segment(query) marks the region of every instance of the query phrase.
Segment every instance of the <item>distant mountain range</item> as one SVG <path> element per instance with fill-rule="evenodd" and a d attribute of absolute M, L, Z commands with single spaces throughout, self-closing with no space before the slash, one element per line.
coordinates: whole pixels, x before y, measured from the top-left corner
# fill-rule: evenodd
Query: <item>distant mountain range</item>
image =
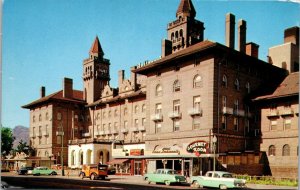
<path fill-rule="evenodd" d="M 27 142 L 27 145 L 29 145 L 29 129 L 28 127 L 20 126 L 20 125 L 13 128 L 13 135 L 15 138 L 15 140 L 13 144 L 13 148 L 16 148 L 20 141 L 21 140 L 23 140 L 23 142 Z"/>

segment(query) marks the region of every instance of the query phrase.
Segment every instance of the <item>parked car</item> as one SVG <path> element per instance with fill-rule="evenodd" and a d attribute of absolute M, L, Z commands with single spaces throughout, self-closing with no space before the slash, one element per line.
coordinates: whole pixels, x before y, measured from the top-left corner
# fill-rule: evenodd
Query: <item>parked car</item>
<path fill-rule="evenodd" d="M 149 185 L 151 182 L 160 183 L 164 183 L 169 186 L 170 185 L 173 183 L 184 183 L 186 182 L 186 178 L 182 175 L 178 174 L 177 173 L 175 170 L 169 169 L 158 169 L 153 173 L 148 173 L 144 175 L 144 180 L 148 181 Z"/>
<path fill-rule="evenodd" d="M 82 170 L 79 174 L 79 175 L 82 179 L 85 178 L 90 178 L 92 180 L 98 179 L 100 178 L 104 180 L 107 176 L 108 174 L 108 167 L 107 165 L 97 164 L 86 164 L 88 165 L 83 165 Z"/>
<path fill-rule="evenodd" d="M 204 187 L 212 187 L 222 189 L 233 188 L 237 188 L 246 187 L 246 180 L 242 179 L 238 179 L 233 177 L 231 173 L 222 171 L 209 171 L 204 175 L 206 176 L 192 176 L 190 180 L 192 188 L 193 187 L 197 187 L 195 188 Z"/>
<path fill-rule="evenodd" d="M 23 175 L 32 174 L 33 168 L 34 167 L 20 167 L 22 168 L 17 171 L 19 175 Z"/>
<path fill-rule="evenodd" d="M 50 169 L 46 167 L 37 167 L 33 169 L 32 174 L 35 175 L 57 175 L 57 172 L 54 170 Z"/>

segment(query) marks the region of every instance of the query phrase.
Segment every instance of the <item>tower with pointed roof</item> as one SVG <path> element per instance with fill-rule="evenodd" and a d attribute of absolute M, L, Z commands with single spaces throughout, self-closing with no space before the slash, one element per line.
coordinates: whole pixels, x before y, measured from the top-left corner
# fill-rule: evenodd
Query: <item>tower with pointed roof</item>
<path fill-rule="evenodd" d="M 104 53 L 101 46 L 99 40 L 97 35 L 89 52 L 89 58 L 85 59 L 83 62 L 83 67 L 84 95 L 84 99 L 87 103 L 91 103 L 99 99 L 101 95 L 101 93 L 104 88 L 109 82 L 110 81 L 109 68 L 110 63 L 109 60 L 104 58 Z"/>
<path fill-rule="evenodd" d="M 176 15 L 176 20 L 170 23 L 169 23 L 167 28 L 169 44 L 171 44 L 171 49 L 173 50 L 168 52 L 173 53 L 186 48 L 190 46 L 199 42 L 203 41 L 204 35 L 204 23 L 195 19 L 196 13 L 196 12 L 191 0 L 181 0 L 181 1 L 177 10 Z"/>

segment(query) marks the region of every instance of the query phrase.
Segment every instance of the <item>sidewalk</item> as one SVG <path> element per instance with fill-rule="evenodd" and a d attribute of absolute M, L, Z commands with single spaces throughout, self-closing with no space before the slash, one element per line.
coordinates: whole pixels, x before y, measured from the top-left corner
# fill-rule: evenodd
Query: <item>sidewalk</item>
<path fill-rule="evenodd" d="M 118 175 L 110 175 L 106 178 L 112 182 L 120 183 L 137 184 L 145 184 L 148 182 L 144 181 L 143 176 L 138 176 L 122 175 L 124 176 Z M 247 184 L 247 187 L 251 189 L 298 189 L 297 187 L 285 186 L 266 185 L 256 184 Z M 67 171 L 66 169 L 65 174 L 65 176 L 61 176 L 61 171 L 58 171 L 58 176 L 56 177 L 80 179 L 79 178 L 79 170 L 71 170 Z M 69 171 L 69 176 L 67 176 L 67 174 Z"/>

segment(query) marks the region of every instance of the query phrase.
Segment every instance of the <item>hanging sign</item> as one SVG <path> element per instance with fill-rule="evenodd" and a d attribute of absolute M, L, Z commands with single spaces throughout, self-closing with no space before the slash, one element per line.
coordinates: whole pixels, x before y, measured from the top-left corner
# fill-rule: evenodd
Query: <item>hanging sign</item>
<path fill-rule="evenodd" d="M 208 143 L 205 141 L 204 141 L 198 140 L 200 141 L 195 141 L 191 143 L 188 145 L 186 150 L 188 151 L 186 152 L 198 154 L 200 155 L 201 154 L 206 154 L 208 151 Z"/>

